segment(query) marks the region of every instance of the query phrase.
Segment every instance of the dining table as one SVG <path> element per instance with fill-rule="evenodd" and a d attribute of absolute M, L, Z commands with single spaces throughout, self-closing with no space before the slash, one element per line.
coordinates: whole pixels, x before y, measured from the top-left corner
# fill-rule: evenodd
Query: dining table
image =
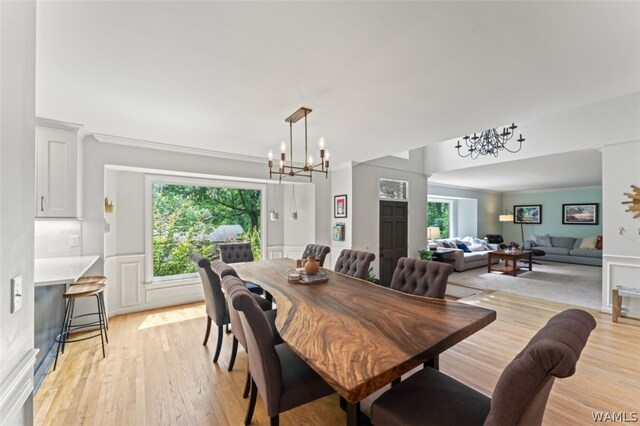
<path fill-rule="evenodd" d="M 400 379 L 401 375 L 435 358 L 440 354 L 488 325 L 496 319 L 496 311 L 451 300 L 434 299 L 405 293 L 374 283 L 322 268 L 328 279 L 325 283 L 294 284 L 288 281 L 289 274 L 295 272 L 296 260 L 280 258 L 233 265 L 241 278 L 259 285 L 272 295 L 277 306 L 276 327 L 283 341 L 346 400 L 347 425 L 356 425 L 361 422 L 359 402 L 386 385 Z M 417 403 L 421 396 L 416 394 Z"/>

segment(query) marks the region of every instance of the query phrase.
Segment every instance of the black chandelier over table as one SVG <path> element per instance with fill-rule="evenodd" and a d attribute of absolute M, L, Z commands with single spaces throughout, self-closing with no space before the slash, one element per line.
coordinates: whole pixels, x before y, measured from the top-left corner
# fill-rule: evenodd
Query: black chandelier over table
<path fill-rule="evenodd" d="M 512 125 L 503 128 L 502 132 L 498 133 L 498 129 L 493 128 L 481 132 L 479 136 L 475 132 L 473 136 L 467 135 L 461 139 L 465 140 L 463 146 L 459 140 L 455 147 L 458 151 L 458 155 L 463 158 L 468 157 L 475 159 L 482 155 L 494 155 L 496 158 L 501 151 L 506 151 L 512 153 L 516 153 L 520 151 L 525 140 L 520 132 L 519 138 L 514 141 L 519 143 L 516 149 L 512 146 L 507 146 L 507 144 L 513 137 L 518 126 L 512 123 Z M 460 149 L 465 148 L 467 153 L 463 154 Z"/>

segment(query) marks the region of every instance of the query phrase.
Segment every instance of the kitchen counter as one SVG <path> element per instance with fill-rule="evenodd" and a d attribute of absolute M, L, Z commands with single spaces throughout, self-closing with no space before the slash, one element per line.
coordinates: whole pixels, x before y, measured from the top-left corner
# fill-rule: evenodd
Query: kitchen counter
<path fill-rule="evenodd" d="M 86 273 L 89 268 L 96 263 L 99 258 L 96 254 L 91 256 L 74 256 L 64 257 L 35 259 L 34 264 L 34 283 L 36 287 L 56 285 L 69 283 L 74 281 Z"/>

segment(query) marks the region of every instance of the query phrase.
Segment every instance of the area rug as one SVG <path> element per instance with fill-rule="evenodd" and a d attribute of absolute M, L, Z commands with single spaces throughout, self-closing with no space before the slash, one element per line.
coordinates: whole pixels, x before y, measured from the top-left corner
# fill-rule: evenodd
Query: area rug
<path fill-rule="evenodd" d="M 496 272 L 488 273 L 486 267 L 473 269 L 462 272 L 454 272 L 449 279 L 449 283 L 462 285 L 487 290 L 498 290 L 558 302 L 597 309 L 601 309 L 602 277 L 602 268 L 595 266 L 579 265 L 555 262 L 540 262 L 540 265 L 534 263 L 532 271 L 520 270 L 517 277 Z"/>

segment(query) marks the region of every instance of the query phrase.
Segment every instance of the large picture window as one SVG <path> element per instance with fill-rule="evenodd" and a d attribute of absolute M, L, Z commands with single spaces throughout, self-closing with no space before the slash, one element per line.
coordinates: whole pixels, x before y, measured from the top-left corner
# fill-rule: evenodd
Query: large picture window
<path fill-rule="evenodd" d="M 236 241 L 250 241 L 255 260 L 261 259 L 262 190 L 251 189 L 153 182 L 151 186 L 152 204 L 152 247 L 153 255 L 152 276 L 158 278 L 176 277 L 196 272 L 195 266 L 189 259 L 190 254 L 199 253 L 212 259 L 219 258 L 218 245 L 223 242 Z"/>

